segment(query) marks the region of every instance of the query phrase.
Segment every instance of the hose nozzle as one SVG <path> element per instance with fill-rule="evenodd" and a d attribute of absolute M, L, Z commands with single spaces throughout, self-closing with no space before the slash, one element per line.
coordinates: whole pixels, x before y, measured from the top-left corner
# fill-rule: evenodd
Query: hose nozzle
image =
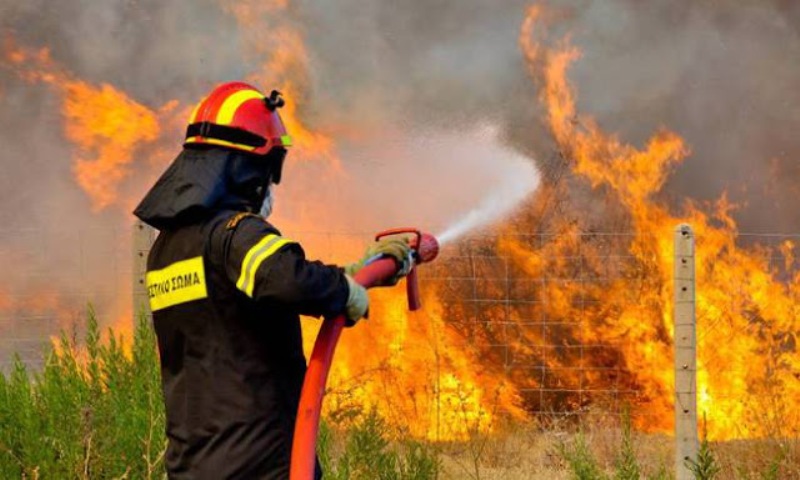
<path fill-rule="evenodd" d="M 439 242 L 433 235 L 426 233 L 422 233 L 419 229 L 413 228 L 397 228 L 384 231 L 376 235 L 376 241 L 388 236 L 412 234 L 412 238 L 409 242 L 413 253 L 413 258 L 414 264 L 406 277 L 407 293 L 409 310 L 414 311 L 418 310 L 421 306 L 417 273 L 416 269 L 418 264 L 427 263 L 433 260 L 438 256 L 439 250 Z"/>
<path fill-rule="evenodd" d="M 439 242 L 434 236 L 428 233 L 423 233 L 418 237 L 416 246 L 412 244 L 412 249 L 414 249 L 416 253 L 418 263 L 427 263 L 434 260 L 439 255 Z"/>

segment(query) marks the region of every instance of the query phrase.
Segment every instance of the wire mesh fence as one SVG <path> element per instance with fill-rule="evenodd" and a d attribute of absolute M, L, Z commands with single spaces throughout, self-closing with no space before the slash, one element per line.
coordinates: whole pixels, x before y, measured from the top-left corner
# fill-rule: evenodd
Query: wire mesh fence
<path fill-rule="evenodd" d="M 444 246 L 439 260 L 420 269 L 423 292 L 448 330 L 445 349 L 463 354 L 478 369 L 504 379 L 513 389 L 523 411 L 542 420 L 576 418 L 597 412 L 616 414 L 628 410 L 637 426 L 658 430 L 671 429 L 673 393 L 672 286 L 672 229 L 663 232 L 607 233 L 570 231 L 554 234 L 475 236 Z M 796 408 L 788 395 L 798 391 L 797 333 L 800 328 L 800 275 L 796 258 L 800 235 L 708 235 L 698 234 L 698 294 L 699 410 L 711 413 L 710 423 L 728 436 L 748 435 L 749 424 L 776 422 L 776 415 L 755 407 L 754 393 L 783 396 L 784 408 Z M 132 245 L 130 228 L 106 230 L 49 232 L 24 231 L 0 232 L 0 258 L 6 269 L 6 282 L 0 289 L 0 366 L 7 371 L 13 353 L 35 367 L 41 360 L 41 348 L 55 334 L 83 316 L 88 304 L 96 306 L 102 326 L 131 324 Z M 292 236 L 308 246 L 309 257 L 340 260 L 344 250 L 349 254 L 370 235 L 298 231 Z M 776 426 L 784 435 L 797 435 L 797 414 L 783 414 L 784 424 Z"/>
<path fill-rule="evenodd" d="M 71 335 L 74 326 L 84 325 L 88 308 L 96 310 L 100 324 L 104 326 L 126 326 L 126 315 L 130 315 L 130 281 L 131 263 L 130 252 L 131 230 L 123 227 L 64 230 L 26 230 L 0 231 L 0 265 L 4 266 L 0 283 L 0 369 L 7 371 L 16 355 L 29 366 L 38 367 L 42 362 L 44 349 L 49 346 L 51 337 L 63 331 Z"/>
<path fill-rule="evenodd" d="M 525 411 L 543 421 L 579 420 L 591 415 L 630 415 L 638 428 L 654 431 L 672 431 L 674 419 L 674 237 L 671 228 L 661 232 L 602 233 L 573 231 L 560 234 L 511 234 L 468 238 L 444 248 L 438 260 L 420 270 L 423 288 L 436 303 L 442 319 L 454 336 L 448 336 L 446 349 L 467 351 L 477 370 L 490 370 L 512 384 Z M 800 266 L 796 261 L 800 235 L 736 234 L 706 227 L 697 235 L 697 390 L 699 414 L 713 438 L 794 437 L 800 433 L 800 418 L 795 414 L 800 375 L 795 335 L 800 331 Z M 329 246 L 351 244 L 353 237 L 326 235 L 323 250 L 337 250 Z"/>
<path fill-rule="evenodd" d="M 497 238 L 468 239 L 442 257 L 440 263 L 422 273 L 427 285 L 434 289 L 444 304 L 446 322 L 461 334 L 466 345 L 480 345 L 480 357 L 499 368 L 519 393 L 525 411 L 543 420 L 556 420 L 596 412 L 618 414 L 631 405 L 640 404 L 646 395 L 626 361 L 626 345 L 632 339 L 620 334 L 610 317 L 641 301 L 641 290 L 651 272 L 632 273 L 626 267 L 638 261 L 628 250 L 633 234 L 586 234 L 577 232 L 569 235 L 514 235 Z M 635 415 L 662 415 L 642 409 L 631 413 Z M 658 259 L 667 265 L 671 258 Z"/>

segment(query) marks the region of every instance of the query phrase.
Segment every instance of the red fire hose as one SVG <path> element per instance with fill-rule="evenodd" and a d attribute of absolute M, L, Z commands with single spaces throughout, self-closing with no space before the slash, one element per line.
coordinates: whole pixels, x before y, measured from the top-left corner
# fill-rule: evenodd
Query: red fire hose
<path fill-rule="evenodd" d="M 292 448 L 290 475 L 290 480 L 309 480 L 314 479 L 316 446 L 322 403 L 328 375 L 337 343 L 345 323 L 345 315 L 340 315 L 332 319 L 325 320 L 317 337 L 304 380 L 297 415 Z M 439 246 L 437 240 L 431 234 L 422 234 L 418 229 L 395 229 L 382 232 L 376 236 L 376 240 L 389 235 L 406 234 L 414 234 L 410 241 L 412 249 L 414 265 L 406 278 L 409 308 L 414 311 L 420 307 L 419 292 L 415 265 L 431 261 L 438 255 Z M 400 266 L 392 257 L 377 259 L 369 263 L 356 273 L 354 279 L 366 288 L 382 284 L 386 280 L 396 275 Z"/>

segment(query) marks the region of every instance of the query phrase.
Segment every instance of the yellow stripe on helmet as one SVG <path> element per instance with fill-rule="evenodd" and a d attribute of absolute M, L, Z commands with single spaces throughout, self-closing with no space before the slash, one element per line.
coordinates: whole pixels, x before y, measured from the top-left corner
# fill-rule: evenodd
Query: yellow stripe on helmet
<path fill-rule="evenodd" d="M 263 95 L 257 91 L 253 90 L 240 90 L 228 97 L 223 103 L 218 111 L 215 123 L 218 125 L 230 125 L 232 122 L 238 108 L 245 102 L 254 99 L 264 99 Z"/>
<path fill-rule="evenodd" d="M 184 143 L 195 143 L 212 144 L 221 146 L 228 147 L 251 152 L 255 150 L 257 147 L 250 146 L 227 141 L 214 138 L 206 137 L 202 137 L 196 136 L 187 138 Z"/>

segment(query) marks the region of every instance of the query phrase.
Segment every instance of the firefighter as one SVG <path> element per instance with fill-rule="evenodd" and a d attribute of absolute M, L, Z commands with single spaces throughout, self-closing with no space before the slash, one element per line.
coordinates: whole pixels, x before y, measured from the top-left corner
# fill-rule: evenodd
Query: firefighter
<path fill-rule="evenodd" d="M 283 235 L 266 220 L 274 198 L 273 186 L 280 183 L 283 164 L 291 142 L 277 110 L 285 103 L 277 91 L 267 97 L 249 84 L 234 82 L 218 86 L 196 107 L 190 118 L 183 149 L 138 206 L 134 215 L 160 231 L 148 258 L 146 281 L 160 355 L 163 392 L 166 408 L 168 446 L 165 461 L 170 479 L 288 479 L 294 422 L 305 370 L 299 315 L 330 317 L 345 312 L 350 326 L 366 315 L 369 303 L 365 289 L 351 279 L 364 260 L 343 268 L 307 260 L 300 245 Z M 410 269 L 409 248 L 404 238 L 373 243 L 364 258 L 387 254 L 397 260 L 400 268 L 394 283 Z"/>

